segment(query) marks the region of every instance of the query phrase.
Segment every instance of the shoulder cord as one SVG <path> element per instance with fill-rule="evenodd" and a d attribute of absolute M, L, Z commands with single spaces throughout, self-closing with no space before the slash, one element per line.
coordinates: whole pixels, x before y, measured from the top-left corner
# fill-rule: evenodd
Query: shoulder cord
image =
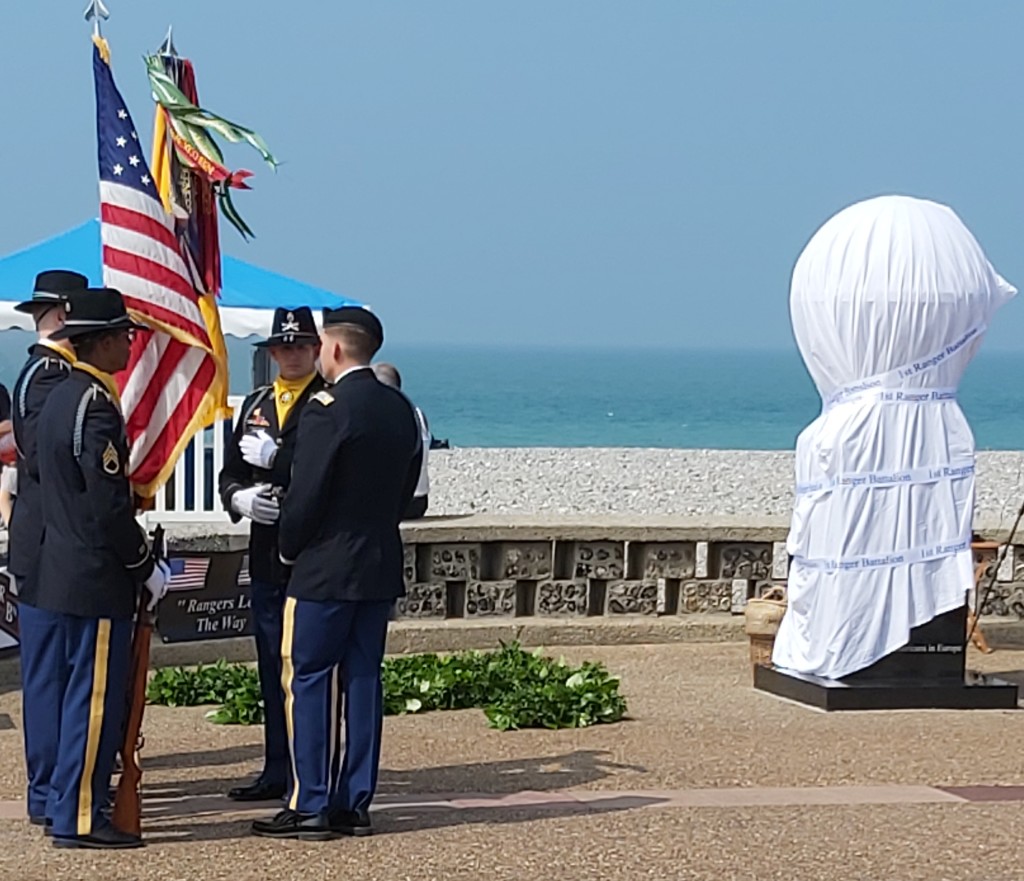
<path fill-rule="evenodd" d="M 96 386 L 90 386 L 83 394 L 77 408 L 73 436 L 73 450 L 76 461 L 80 460 L 82 454 L 83 448 L 84 424 L 89 404 L 96 400 L 98 389 Z"/>

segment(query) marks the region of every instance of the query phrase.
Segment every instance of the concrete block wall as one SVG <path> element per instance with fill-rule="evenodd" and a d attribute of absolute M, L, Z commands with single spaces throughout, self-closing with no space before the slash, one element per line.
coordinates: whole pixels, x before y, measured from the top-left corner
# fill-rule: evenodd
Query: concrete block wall
<path fill-rule="evenodd" d="M 503 539 L 456 542 L 408 542 L 404 551 L 408 595 L 397 604 L 399 618 L 444 619 L 510 617 L 675 616 L 741 613 L 747 601 L 776 584 L 784 584 L 789 569 L 784 543 L 771 541 L 659 540 L 579 540 L 570 536 L 546 541 Z"/>

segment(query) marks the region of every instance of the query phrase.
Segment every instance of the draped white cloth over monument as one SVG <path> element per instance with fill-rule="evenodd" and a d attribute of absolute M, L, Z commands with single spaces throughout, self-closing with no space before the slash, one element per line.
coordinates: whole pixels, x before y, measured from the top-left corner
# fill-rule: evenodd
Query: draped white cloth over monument
<path fill-rule="evenodd" d="M 973 580 L 970 545 L 975 491 L 974 437 L 956 398 L 957 387 L 995 312 L 1017 293 L 992 267 L 976 240 L 950 208 L 930 201 L 888 195 L 858 203 L 838 212 L 817 231 L 798 259 L 792 276 L 790 308 L 795 340 L 823 402 L 822 413 L 798 436 L 795 460 L 797 490 L 787 546 L 791 557 L 787 608 L 776 639 L 772 660 L 778 667 L 835 679 L 867 667 L 908 642 L 910 629 L 963 605 Z"/>

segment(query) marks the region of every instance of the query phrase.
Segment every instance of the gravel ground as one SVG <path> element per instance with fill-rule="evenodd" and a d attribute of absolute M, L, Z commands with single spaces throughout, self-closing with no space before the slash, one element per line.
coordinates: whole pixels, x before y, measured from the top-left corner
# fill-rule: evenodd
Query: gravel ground
<path fill-rule="evenodd" d="M 722 515 L 789 516 L 793 490 L 793 453 L 708 450 L 573 448 L 465 449 L 430 452 L 430 514 L 501 513 L 678 515 L 683 516 Z M 978 454 L 977 507 L 981 518 L 1012 521 L 1024 494 L 1024 452 L 983 452 Z"/>
<path fill-rule="evenodd" d="M 925 804 L 812 807 L 608 809 L 601 813 L 516 809 L 432 813 L 414 809 L 381 811 L 376 821 L 378 837 L 321 844 L 269 842 L 248 836 L 248 821 L 216 814 L 149 814 L 144 830 L 150 845 L 140 853 L 106 854 L 56 852 L 23 821 L 0 822 L 0 877 L 35 881 L 54 879 L 220 879 L 289 881 L 300 878 L 423 879 L 551 879 L 724 878 L 851 879 L 1005 879 L 1022 877 L 1024 804 Z M 578 790 L 637 790 L 748 786 L 1024 784 L 1024 768 L 1017 749 L 1022 721 L 1019 711 L 823 714 L 752 691 L 744 644 L 581 647 L 564 651 L 570 660 L 598 659 L 620 675 L 631 708 L 628 722 L 578 731 L 492 732 L 478 710 L 387 718 L 380 794 Z M 147 709 L 145 764 L 147 792 L 196 797 L 223 792 L 257 766 L 260 730 L 205 723 L 202 709 Z M 9 714 L 17 727 L 0 731 L 0 799 L 21 798 L 20 695 L 0 694 L 0 714 Z M 1024 669 L 1024 652 L 1001 651 L 989 656 L 971 655 L 970 666 L 994 672 Z"/>

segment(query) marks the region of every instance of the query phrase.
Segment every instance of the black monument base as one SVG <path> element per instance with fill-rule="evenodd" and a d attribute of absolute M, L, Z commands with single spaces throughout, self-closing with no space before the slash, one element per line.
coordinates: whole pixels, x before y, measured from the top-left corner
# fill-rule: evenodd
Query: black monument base
<path fill-rule="evenodd" d="M 966 605 L 936 618 L 912 630 L 907 644 L 869 667 L 841 679 L 829 679 L 774 667 L 756 666 L 754 673 L 754 688 L 825 710 L 958 709 L 1015 709 L 1018 704 L 1018 688 L 1016 684 L 965 670 Z"/>
<path fill-rule="evenodd" d="M 845 680 L 834 680 L 786 671 L 776 667 L 755 667 L 754 685 L 757 689 L 828 711 L 849 710 L 935 709 L 1016 709 L 1018 702 L 1017 685 L 993 677 L 967 672 L 962 682 L 934 681 L 883 680 L 852 682 Z"/>

